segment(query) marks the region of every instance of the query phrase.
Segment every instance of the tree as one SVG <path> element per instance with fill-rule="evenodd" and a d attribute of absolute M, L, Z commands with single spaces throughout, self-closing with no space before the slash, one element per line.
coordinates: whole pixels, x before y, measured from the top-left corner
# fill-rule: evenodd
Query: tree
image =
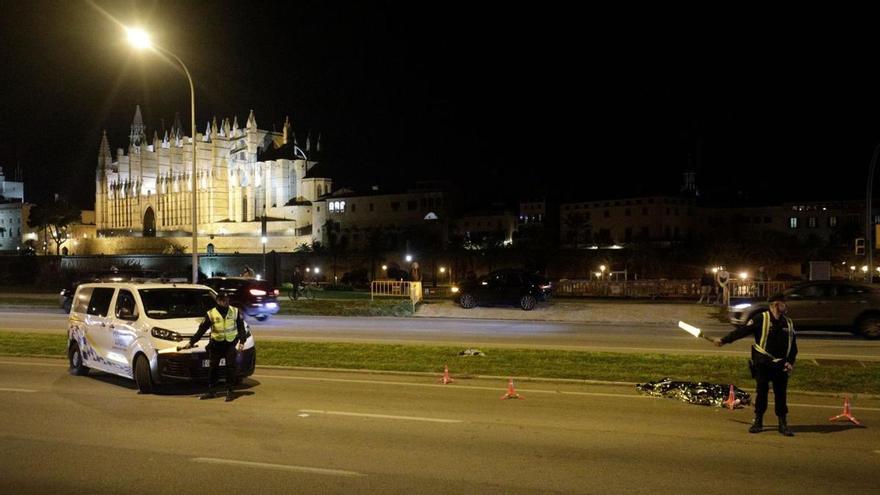
<path fill-rule="evenodd" d="M 42 229 L 47 235 L 51 237 L 56 244 L 56 254 L 60 255 L 61 247 L 67 240 L 67 227 L 72 223 L 80 220 L 81 216 L 81 211 L 69 205 L 66 201 L 56 199 L 54 202 L 37 205 L 31 209 L 27 225 L 33 229 Z"/>

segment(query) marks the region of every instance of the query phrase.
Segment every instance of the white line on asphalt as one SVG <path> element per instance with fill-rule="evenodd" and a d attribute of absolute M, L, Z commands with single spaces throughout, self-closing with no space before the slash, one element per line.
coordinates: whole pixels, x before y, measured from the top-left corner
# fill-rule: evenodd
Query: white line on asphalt
<path fill-rule="evenodd" d="M 302 409 L 298 412 L 316 414 L 321 414 L 341 416 L 361 417 L 383 419 L 391 419 L 417 421 L 443 423 L 462 423 L 463 421 L 459 420 L 419 417 L 377 414 L 334 411 L 318 410 Z"/>
<path fill-rule="evenodd" d="M 55 367 L 68 367 L 68 364 L 54 363 L 41 363 L 18 361 L 0 361 L 0 365 L 26 366 L 32 366 Z"/>
<path fill-rule="evenodd" d="M 364 380 L 290 376 L 270 375 L 252 375 L 256 378 L 273 378 L 291 380 L 345 383 L 390 385 L 420 387 L 442 387 L 447 389 L 468 390 L 504 391 L 504 387 L 458 386 L 390 381 L 384 380 Z M 551 394 L 582 396 L 636 399 L 656 399 L 657 397 L 646 395 L 638 395 L 592 392 L 584 392 L 538 389 L 518 388 L 517 392 L 528 393 Z M 841 409 L 840 405 L 827 405 L 796 403 L 789 403 L 790 406 L 832 409 Z M 870 407 L 858 407 L 853 410 L 880 411 L 880 408 Z"/>
<path fill-rule="evenodd" d="M 15 392 L 30 393 L 34 393 L 39 391 L 37 390 L 27 389 L 9 388 L 0 388 L 0 392 Z"/>
<path fill-rule="evenodd" d="M 254 378 L 273 378 L 291 380 L 345 383 L 389 385 L 419 387 L 440 387 L 449 389 L 470 390 L 505 391 L 505 386 L 494 387 L 474 386 L 470 385 L 464 386 L 456 386 L 422 383 L 400 382 L 396 381 L 378 380 L 343 379 L 329 378 L 308 377 L 292 376 L 270 375 L 253 375 Z M 519 388 L 518 390 L 522 392 L 552 394 L 585 396 L 614 397 L 636 399 L 652 399 L 655 397 L 644 395 L 616 394 L 611 393 L 583 392 L 537 389 L 525 389 Z"/>
<path fill-rule="evenodd" d="M 842 405 L 820 405 L 814 404 L 792 403 L 788 403 L 789 406 L 791 406 L 817 408 L 833 409 L 842 410 Z M 880 411 L 880 408 L 868 407 L 852 407 L 853 410 L 872 411 Z"/>
<path fill-rule="evenodd" d="M 192 461 L 199 463 L 230 465 L 279 470 L 338 476 L 353 477 L 366 476 L 362 473 L 351 471 L 330 469 L 291 465 L 275 464 L 214 458 L 193 458 Z"/>

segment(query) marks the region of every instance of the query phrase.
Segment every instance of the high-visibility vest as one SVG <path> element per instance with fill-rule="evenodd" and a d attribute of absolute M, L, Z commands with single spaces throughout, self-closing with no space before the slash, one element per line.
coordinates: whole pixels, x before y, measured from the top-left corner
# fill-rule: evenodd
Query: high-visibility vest
<path fill-rule="evenodd" d="M 237 307 L 229 306 L 225 319 L 216 307 L 208 311 L 208 317 L 212 320 L 211 339 L 218 341 L 225 341 L 232 342 L 237 336 L 237 326 L 236 324 L 238 313 Z"/>
<path fill-rule="evenodd" d="M 788 325 L 788 346 L 785 355 L 779 358 L 776 357 L 767 352 L 765 348 L 771 325 L 771 315 L 769 311 L 765 311 L 763 314 L 762 332 L 759 343 L 753 344 L 753 348 L 758 352 L 770 358 L 775 363 L 782 361 L 787 358 L 791 350 L 794 337 L 794 330 L 793 321 L 785 315 L 786 321 Z"/>

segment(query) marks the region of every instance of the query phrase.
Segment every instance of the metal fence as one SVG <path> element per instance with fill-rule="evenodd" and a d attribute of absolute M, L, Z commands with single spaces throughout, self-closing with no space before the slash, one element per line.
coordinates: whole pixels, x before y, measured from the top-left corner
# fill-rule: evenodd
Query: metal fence
<path fill-rule="evenodd" d="M 577 280 L 563 279 L 554 284 L 554 295 L 574 297 L 620 297 L 643 298 L 700 298 L 700 281 L 696 279 L 616 281 L 594 280 Z M 721 294 L 724 304 L 729 304 L 731 298 L 742 298 L 761 299 L 783 291 L 794 282 L 780 281 L 759 282 L 751 280 L 735 280 L 731 279 Z M 716 300 L 717 294 L 713 293 L 709 300 Z"/>
<path fill-rule="evenodd" d="M 416 305 L 423 300 L 423 290 L 421 282 L 395 281 L 371 281 L 371 301 L 376 297 L 392 297 L 407 298 L 411 301 L 414 311 Z"/>

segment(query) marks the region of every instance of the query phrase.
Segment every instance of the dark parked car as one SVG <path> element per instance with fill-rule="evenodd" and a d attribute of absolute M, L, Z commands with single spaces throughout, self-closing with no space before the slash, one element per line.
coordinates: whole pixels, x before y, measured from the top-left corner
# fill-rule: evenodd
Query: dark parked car
<path fill-rule="evenodd" d="M 799 284 L 791 287 L 784 292 L 789 316 L 793 319 L 796 330 L 806 329 L 821 330 L 839 330 L 850 331 L 870 339 L 880 338 L 880 288 L 871 285 L 847 281 L 815 281 Z M 729 307 L 729 319 L 733 325 L 743 325 L 760 313 L 767 310 L 769 304 L 765 301 L 753 302 L 746 301 Z"/>
<path fill-rule="evenodd" d="M 266 281 L 242 277 L 216 277 L 207 279 L 205 284 L 217 292 L 228 295 L 230 304 L 241 309 L 245 315 L 254 317 L 259 321 L 265 321 L 271 315 L 278 313 L 279 307 L 277 300 L 280 291 L 273 287 Z"/>
<path fill-rule="evenodd" d="M 522 270 L 507 269 L 495 271 L 478 279 L 470 279 L 453 288 L 455 299 L 463 308 L 469 309 L 479 305 L 515 305 L 526 311 L 533 310 L 538 301 L 545 301 L 549 299 L 552 288 L 551 283 L 542 276 Z"/>
<path fill-rule="evenodd" d="M 61 290 L 59 294 L 59 303 L 61 307 L 65 312 L 69 313 L 71 308 L 73 297 L 79 285 L 85 283 L 110 282 L 128 282 L 139 279 L 158 279 L 160 276 L 159 272 L 151 270 L 124 270 L 109 270 L 85 273 L 75 277 L 69 287 Z"/>

